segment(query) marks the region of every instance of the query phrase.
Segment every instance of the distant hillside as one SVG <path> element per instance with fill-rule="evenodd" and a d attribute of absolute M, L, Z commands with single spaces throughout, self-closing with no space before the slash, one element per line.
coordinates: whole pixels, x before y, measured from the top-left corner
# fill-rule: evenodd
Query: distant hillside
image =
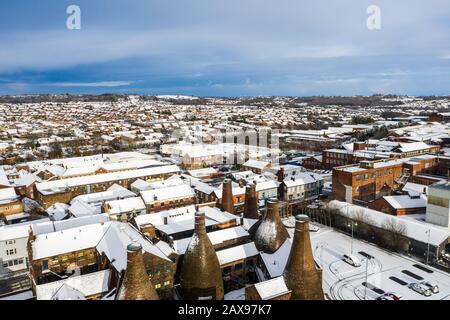
<path fill-rule="evenodd" d="M 77 102 L 115 102 L 121 100 L 127 100 L 129 95 L 111 94 L 89 95 L 77 95 L 67 94 L 59 95 L 47 94 L 45 95 L 35 95 L 13 96 L 0 96 L 0 103 L 31 103 L 54 102 L 58 103 Z"/>
<path fill-rule="evenodd" d="M 321 96 L 299 97 L 285 97 L 281 96 L 265 97 L 219 97 L 215 98 L 209 97 L 179 96 L 173 95 L 160 96 L 148 95 L 132 95 L 144 101 L 162 101 L 169 102 L 176 105 L 201 105 L 213 103 L 218 99 L 233 102 L 237 105 L 252 106 L 278 104 L 281 100 L 284 105 L 298 106 L 300 104 L 323 106 L 334 105 L 348 107 L 390 106 L 403 105 L 402 96 L 390 95 L 354 96 Z M 131 99 L 129 94 L 105 94 L 93 95 L 59 94 L 45 94 L 41 95 L 5 96 L 0 96 L 0 103 L 32 103 L 53 102 L 57 103 L 80 102 L 117 102 Z M 434 96 L 423 97 L 416 97 L 425 100 L 438 100 L 449 99 L 449 95 L 440 97 Z"/>

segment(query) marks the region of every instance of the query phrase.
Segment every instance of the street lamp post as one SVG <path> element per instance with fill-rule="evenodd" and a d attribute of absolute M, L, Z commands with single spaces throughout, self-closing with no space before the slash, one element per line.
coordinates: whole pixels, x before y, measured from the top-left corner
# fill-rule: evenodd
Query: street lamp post
<path fill-rule="evenodd" d="M 366 257 L 366 268 L 365 281 L 364 300 L 368 299 L 367 298 L 367 293 L 368 277 L 368 266 L 369 260 L 372 258 L 370 257 Z"/>
<path fill-rule="evenodd" d="M 430 243 L 430 237 L 431 229 L 429 229 L 429 230 L 425 232 L 428 234 L 427 247 L 426 263 L 428 266 L 429 264 L 429 259 Z"/>
<path fill-rule="evenodd" d="M 374 257 L 368 256 L 367 255 L 366 260 L 365 280 L 365 284 L 364 288 L 365 286 L 364 295 L 364 300 L 367 300 L 367 294 L 368 278 L 368 267 L 369 261 Z"/>
<path fill-rule="evenodd" d="M 354 231 L 354 226 L 357 226 L 358 225 L 357 222 L 351 221 L 348 225 L 348 227 L 351 227 L 351 238 L 352 236 L 351 243 L 351 254 L 353 254 L 353 247 Z"/>

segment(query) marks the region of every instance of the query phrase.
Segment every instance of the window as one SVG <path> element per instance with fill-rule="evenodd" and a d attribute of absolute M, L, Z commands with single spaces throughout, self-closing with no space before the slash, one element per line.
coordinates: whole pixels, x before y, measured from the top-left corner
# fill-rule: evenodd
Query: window
<path fill-rule="evenodd" d="M 155 289 L 157 289 L 161 288 L 161 284 L 156 284 L 155 287 Z"/>
<path fill-rule="evenodd" d="M 226 275 L 230 274 L 231 270 L 231 267 L 227 266 L 229 267 L 225 267 L 223 270 L 224 275 Z"/>
<path fill-rule="evenodd" d="M 235 270 L 238 270 L 236 271 L 241 270 L 242 270 L 243 266 L 243 264 L 241 263 L 235 265 Z"/>
<path fill-rule="evenodd" d="M 164 284 L 164 286 L 169 286 L 170 285 L 170 281 L 165 281 Z"/>
<path fill-rule="evenodd" d="M 48 261 L 47 260 L 43 260 L 42 263 L 42 268 L 43 270 L 47 270 L 48 268 Z"/>
<path fill-rule="evenodd" d="M 163 207 L 164 207 L 164 202 L 161 202 L 160 206 Z"/>
<path fill-rule="evenodd" d="M 356 177 L 356 181 L 360 181 L 361 179 L 361 175 L 357 175 Z"/>

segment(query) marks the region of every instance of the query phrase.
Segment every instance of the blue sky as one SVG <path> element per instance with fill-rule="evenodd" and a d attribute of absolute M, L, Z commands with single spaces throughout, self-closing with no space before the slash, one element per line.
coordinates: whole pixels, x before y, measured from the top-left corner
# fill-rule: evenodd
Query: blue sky
<path fill-rule="evenodd" d="M 210 96 L 271 95 L 344 95 L 384 93 L 423 95 L 450 95 L 450 1 L 446 0 L 216 0 L 73 0 L 22 0 L 18 1 L 3 1 L 0 5 L 0 94 L 65 93 L 99 93 L 186 94 Z M 67 30 L 66 25 L 66 7 L 74 3 L 81 7 L 81 30 Z M 381 30 L 370 30 L 366 27 L 367 7 L 374 4 L 381 8 Z"/>

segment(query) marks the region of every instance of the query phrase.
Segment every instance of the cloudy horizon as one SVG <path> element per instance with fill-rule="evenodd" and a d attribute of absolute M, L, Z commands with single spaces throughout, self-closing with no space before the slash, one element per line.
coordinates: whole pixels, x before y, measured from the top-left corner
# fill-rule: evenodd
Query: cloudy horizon
<path fill-rule="evenodd" d="M 331 1 L 285 0 L 278 1 L 236 0 L 147 1 L 101 0 L 58 1 L 44 0 L 38 3 L 27 0 L 18 3 L 10 2 L 0 5 L 0 40 L 3 45 L 0 51 L 0 94 L 73 93 L 108 93 L 177 94 L 203 96 L 216 96 L 287 95 L 291 96 L 396 94 L 407 95 L 450 95 L 450 2 L 443 0 L 432 0 L 425 3 L 419 0 L 378 1 L 354 0 Z M 68 30 L 66 7 L 76 3 L 81 9 L 81 30 Z M 369 30 L 366 25 L 368 15 L 365 9 L 373 3 L 381 8 L 381 30 Z"/>

